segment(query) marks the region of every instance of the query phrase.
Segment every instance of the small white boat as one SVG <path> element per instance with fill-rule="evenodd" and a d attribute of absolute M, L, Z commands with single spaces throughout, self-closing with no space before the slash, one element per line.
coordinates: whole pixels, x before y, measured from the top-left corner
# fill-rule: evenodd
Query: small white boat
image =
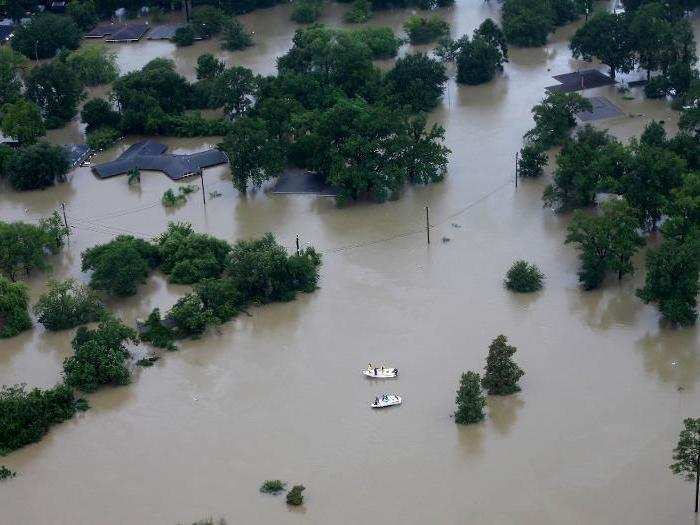
<path fill-rule="evenodd" d="M 376 396 L 374 401 L 369 405 L 373 408 L 381 408 L 398 405 L 402 404 L 402 398 L 398 394 L 392 393 L 394 394 L 381 393 Z"/>
<path fill-rule="evenodd" d="M 372 378 L 384 379 L 387 378 L 394 378 L 398 376 L 398 368 L 373 367 L 369 367 L 362 370 L 363 375 Z"/>

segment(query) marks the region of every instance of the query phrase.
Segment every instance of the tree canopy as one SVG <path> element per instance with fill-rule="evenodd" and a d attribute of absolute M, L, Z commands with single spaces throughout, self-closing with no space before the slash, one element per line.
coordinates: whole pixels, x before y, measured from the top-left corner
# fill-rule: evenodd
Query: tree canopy
<path fill-rule="evenodd" d="M 456 397 L 456 403 L 457 409 L 455 413 L 455 422 L 459 424 L 469 424 L 476 423 L 483 420 L 485 416 L 483 411 L 486 404 L 485 397 L 481 389 L 481 378 L 477 372 L 469 371 L 461 375 L 460 384 Z"/>
<path fill-rule="evenodd" d="M 41 13 L 32 16 L 26 25 L 19 25 L 11 41 L 12 48 L 26 56 L 33 59 L 53 58 L 60 50 L 65 49 L 73 50 L 79 47 L 81 34 L 77 25 L 70 17 L 47 13 Z"/>
<path fill-rule="evenodd" d="M 484 376 L 481 380 L 482 385 L 490 395 L 508 395 L 521 391 L 518 383 L 519 379 L 524 375 L 524 371 L 511 359 L 517 350 L 516 347 L 507 344 L 507 337 L 503 335 L 499 335 L 492 342 L 489 347 Z"/>
<path fill-rule="evenodd" d="M 68 122 L 76 115 L 78 104 L 84 98 L 83 85 L 77 73 L 65 62 L 61 60 L 55 60 L 32 69 L 27 78 L 26 85 L 26 97 L 35 103 L 39 108 L 48 128 L 57 128 Z"/>
<path fill-rule="evenodd" d="M 101 319 L 105 315 L 106 310 L 104 305 L 93 291 L 72 279 L 61 281 L 49 281 L 48 290 L 42 294 L 33 309 L 38 321 L 48 329 L 53 331 L 64 330 Z"/>
<path fill-rule="evenodd" d="M 27 287 L 22 283 L 15 283 L 0 275 L 0 338 L 5 338 L 12 337 L 32 327 L 32 323 L 28 313 L 28 298 Z"/>

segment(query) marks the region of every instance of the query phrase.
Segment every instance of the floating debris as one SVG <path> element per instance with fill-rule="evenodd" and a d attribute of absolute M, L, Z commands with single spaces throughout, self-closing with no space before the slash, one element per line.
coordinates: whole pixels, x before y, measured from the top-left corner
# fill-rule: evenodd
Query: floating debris
<path fill-rule="evenodd" d="M 447 237 L 443 236 L 441 240 L 442 240 L 443 243 L 447 243 L 451 241 L 451 239 Z"/>
<path fill-rule="evenodd" d="M 460 224 L 456 223 L 452 222 L 454 223 L 451 223 L 451 226 L 454 228 L 461 228 L 462 226 Z"/>

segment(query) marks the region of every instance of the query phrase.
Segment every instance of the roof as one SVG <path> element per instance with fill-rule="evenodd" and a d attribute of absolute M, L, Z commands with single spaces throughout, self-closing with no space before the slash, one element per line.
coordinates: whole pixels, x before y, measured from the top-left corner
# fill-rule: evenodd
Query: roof
<path fill-rule="evenodd" d="M 107 42 L 123 42 L 138 41 L 149 30 L 150 26 L 147 24 L 131 24 L 108 36 L 105 40 Z"/>
<path fill-rule="evenodd" d="M 150 32 L 147 38 L 150 40 L 168 40 L 174 37 L 177 30 L 178 29 L 186 26 L 182 25 L 173 24 L 175 25 L 162 25 L 154 26 Z"/>
<path fill-rule="evenodd" d="M 126 173 L 133 169 L 159 171 L 164 173 L 173 180 L 178 180 L 198 173 L 205 168 L 226 163 L 228 159 L 224 153 L 216 149 L 212 149 L 192 154 L 181 155 L 165 153 L 167 146 L 151 140 L 137 143 L 131 146 L 115 160 L 94 166 L 93 170 L 99 178 L 108 178 Z"/>
<path fill-rule="evenodd" d="M 80 164 L 90 155 L 91 151 L 89 147 L 85 144 L 67 144 L 62 146 L 65 152 L 71 167 L 74 167 Z"/>

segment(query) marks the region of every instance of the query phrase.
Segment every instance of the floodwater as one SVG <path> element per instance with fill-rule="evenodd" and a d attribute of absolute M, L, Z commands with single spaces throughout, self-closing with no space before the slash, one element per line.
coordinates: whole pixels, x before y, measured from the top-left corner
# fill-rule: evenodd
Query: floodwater
<path fill-rule="evenodd" d="M 698 329 L 674 330 L 662 325 L 655 307 L 642 304 L 633 294 L 643 277 L 641 255 L 635 277 L 609 282 L 598 292 L 582 292 L 576 285 L 576 252 L 563 244 L 567 219 L 542 208 L 540 196 L 546 180 L 513 184 L 513 158 L 530 123 L 530 110 L 556 75 L 585 65 L 572 60 L 566 42 L 575 27 L 559 30 L 544 49 L 513 50 L 504 74 L 485 86 L 457 87 L 452 78 L 443 102 L 431 118 L 444 126 L 452 155 L 447 181 L 430 187 L 407 189 L 399 201 L 337 208 L 332 200 L 307 196 L 279 197 L 261 191 L 242 198 L 227 181 L 226 167 L 205 172 L 207 190 L 222 193 L 203 206 L 198 192 L 179 210 L 168 212 L 158 202 L 164 190 L 175 185 L 160 173 L 143 174 L 140 187 L 129 187 L 124 177 L 98 182 L 85 167 L 76 171 L 70 182 L 39 193 L 0 193 L 0 213 L 5 220 L 33 220 L 65 202 L 73 232 L 68 249 L 53 259 L 53 277 L 88 278 L 79 271 L 80 251 L 120 233 L 155 236 L 172 220 L 189 220 L 196 228 L 232 241 L 272 231 L 290 249 L 297 234 L 325 253 L 319 290 L 290 303 L 257 308 L 199 340 L 184 342 L 180 352 L 165 355 L 154 367 L 137 372 L 131 385 L 89 395 L 91 410 L 55 428 L 41 441 L 0 460 L 21 475 L 0 486 L 0 522 L 16 524 L 174 524 L 212 515 L 236 524 L 359 524 L 696 524 L 691 507 L 692 485 L 673 477 L 667 469 L 683 417 L 698 417 L 700 368 Z M 115 46 L 122 70 L 136 69 L 155 56 L 173 57 L 182 72 L 191 76 L 197 54 L 214 50 L 230 64 L 244 64 L 262 73 L 274 72 L 274 58 L 289 47 L 295 25 L 288 21 L 288 5 L 244 16 L 258 44 L 242 53 L 221 53 L 211 41 L 180 50 L 164 42 Z M 489 341 L 502 332 L 519 348 L 517 359 L 526 372 L 519 395 L 488 399 L 488 417 L 481 425 L 456 426 L 450 416 L 461 372 L 482 369 Z M 59 380 L 62 359 L 70 354 L 70 333 L 47 333 L 40 327 L 1 343 L 0 382 L 48 386 Z M 645 101 L 637 90 L 629 101 L 608 87 L 585 92 L 611 98 L 627 115 L 598 123 L 623 139 L 636 135 L 651 118 L 665 120 L 673 132 L 676 116 L 664 103 Z M 188 290 L 153 275 L 134 297 L 109 304 L 129 323 L 156 307 L 167 308 Z M 514 258 L 534 260 L 548 276 L 543 292 L 519 297 L 503 290 L 502 277 Z M 470 32 L 486 17 L 498 17 L 498 4 L 471 0 L 441 13 L 458 35 Z M 278 497 L 260 495 L 258 485 L 272 477 L 307 486 L 305 506 L 292 510 Z M 400 379 L 379 385 L 359 374 L 370 360 L 401 368 Z M 384 412 L 372 412 L 367 404 L 382 389 L 401 393 L 404 405 Z M 207 148 L 215 139 L 166 139 L 179 152 Z M 372 23 L 400 28 L 410 10 L 377 15 Z M 77 124 L 51 134 L 56 142 L 81 135 Z M 45 276 L 36 274 L 29 282 L 33 301 L 41 293 Z M 430 205 L 432 244 L 425 245 L 424 206 Z M 327 22 L 338 23 L 346 6 L 327 6 Z M 125 144 L 101 155 L 113 159 Z"/>

